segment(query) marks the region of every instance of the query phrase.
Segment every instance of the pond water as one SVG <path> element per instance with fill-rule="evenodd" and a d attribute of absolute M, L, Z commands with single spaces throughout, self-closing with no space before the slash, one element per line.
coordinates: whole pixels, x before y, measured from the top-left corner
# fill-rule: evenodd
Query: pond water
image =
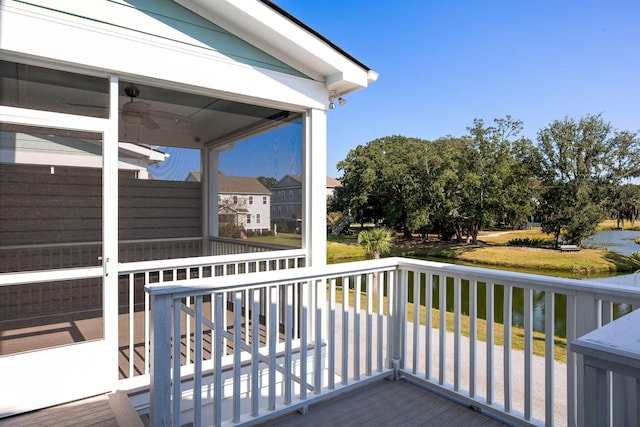
<path fill-rule="evenodd" d="M 636 238 L 640 238 L 640 231 L 620 230 L 605 230 L 597 233 L 593 236 L 583 241 L 581 246 L 588 247 L 593 247 L 606 248 L 614 252 L 624 255 L 629 255 L 636 251 L 640 251 L 640 245 L 634 242 Z"/>

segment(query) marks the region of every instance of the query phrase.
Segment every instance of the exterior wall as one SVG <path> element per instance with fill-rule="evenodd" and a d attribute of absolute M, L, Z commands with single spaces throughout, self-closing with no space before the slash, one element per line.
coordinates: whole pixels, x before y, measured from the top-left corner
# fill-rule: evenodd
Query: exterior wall
<path fill-rule="evenodd" d="M 300 232 L 302 217 L 302 188 L 301 177 L 297 175 L 287 175 L 272 187 L 271 206 L 271 223 L 277 226 L 277 231 L 286 232 Z"/>
<path fill-rule="evenodd" d="M 2 22 L 0 26 L 0 53 L 4 51 L 18 56 L 48 58 L 59 64 L 82 64 L 83 68 L 102 75 L 125 73 L 130 76 L 139 76 L 147 81 L 176 82 L 198 88 L 211 94 L 225 94 L 235 100 L 250 102 L 259 98 L 264 103 L 282 103 L 301 106 L 298 111 L 304 111 L 305 107 L 326 108 L 327 92 L 323 82 L 310 80 L 282 63 L 194 14 L 170 1 L 137 1 L 135 8 L 124 2 L 97 0 L 78 2 L 69 0 L 56 2 L 53 9 L 48 1 L 41 0 L 47 7 L 7 0 L 0 3 Z M 38 33 L 48 37 L 33 37 L 33 28 L 39 28 Z"/>
<path fill-rule="evenodd" d="M 270 196 L 265 194 L 239 194 L 219 193 L 220 202 L 219 206 L 226 206 L 235 212 L 233 215 L 237 215 L 236 225 L 242 227 L 246 230 L 257 231 L 265 231 L 270 230 Z M 266 203 L 263 203 L 263 198 L 266 198 Z"/>

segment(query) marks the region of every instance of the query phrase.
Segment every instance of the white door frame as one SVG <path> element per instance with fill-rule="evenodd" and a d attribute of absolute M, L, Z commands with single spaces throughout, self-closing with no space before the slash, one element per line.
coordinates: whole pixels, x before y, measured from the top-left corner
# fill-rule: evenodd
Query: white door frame
<path fill-rule="evenodd" d="M 0 418 L 15 414 L 82 398 L 114 390 L 118 380 L 117 367 L 118 319 L 117 315 L 118 215 L 118 143 L 117 139 L 118 113 L 118 79 L 110 77 L 110 119 L 103 119 L 10 107 L 0 106 L 0 122 L 39 127 L 60 128 L 101 133 L 103 137 L 102 165 L 103 169 L 103 263 L 102 267 L 93 267 L 0 274 L 0 286 L 15 285 L 45 281 L 103 277 L 103 312 L 104 324 L 103 339 L 0 357 Z"/>

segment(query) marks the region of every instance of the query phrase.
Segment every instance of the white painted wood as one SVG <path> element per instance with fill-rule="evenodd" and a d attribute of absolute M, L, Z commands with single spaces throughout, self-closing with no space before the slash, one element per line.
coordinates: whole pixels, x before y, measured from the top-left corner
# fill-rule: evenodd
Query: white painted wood
<path fill-rule="evenodd" d="M 454 292 L 454 384 L 454 391 L 459 391 L 461 379 L 461 339 L 462 335 L 461 322 L 461 295 L 462 291 L 461 278 L 457 276 L 453 278 Z"/>
<path fill-rule="evenodd" d="M 494 386 L 495 382 L 494 373 L 494 309 L 495 305 L 494 292 L 494 284 L 489 281 L 485 281 L 486 293 L 486 358 L 486 402 L 490 405 L 494 404 Z"/>
<path fill-rule="evenodd" d="M 342 278 L 342 310 L 343 308 L 342 317 L 342 360 L 341 385 L 348 385 L 349 375 L 349 331 L 350 328 L 349 315 L 350 298 L 349 291 L 350 276 L 346 276 Z"/>
<path fill-rule="evenodd" d="M 326 149 L 325 144 L 327 132 L 327 122 L 326 111 L 315 109 L 310 109 L 303 116 L 303 148 L 304 152 L 303 165 L 303 205 L 302 213 L 305 220 L 302 225 L 303 246 L 308 252 L 307 266 L 321 267 L 326 265 L 326 157 Z"/>
<path fill-rule="evenodd" d="M 375 291 L 373 287 L 374 285 L 374 275 L 371 273 L 366 274 L 366 287 L 367 291 L 366 296 L 366 366 L 365 373 L 367 376 L 371 376 L 373 371 L 373 351 L 374 353 L 373 342 L 373 295 Z M 377 282 L 383 279 L 377 276 Z M 377 294 L 379 299 L 382 299 L 378 296 L 381 294 Z"/>
<path fill-rule="evenodd" d="M 420 321 L 420 293 L 421 287 L 419 281 L 419 274 L 414 274 L 411 281 L 411 285 L 413 286 L 413 300 L 414 304 L 413 325 L 419 325 Z M 418 366 L 419 358 L 418 360 L 419 338 L 419 328 L 414 326 L 412 341 L 413 339 L 412 367 L 412 371 L 414 375 L 418 372 Z"/>
<path fill-rule="evenodd" d="M 433 276 L 430 272 L 425 274 L 425 302 L 426 316 L 425 339 L 425 379 L 429 381 L 432 376 L 431 370 L 432 364 L 432 354 L 431 350 L 432 346 L 432 339 L 433 319 L 432 315 L 433 307 Z"/>
<path fill-rule="evenodd" d="M 545 378 L 545 423 L 548 425 L 554 425 L 554 390 L 553 386 L 554 382 L 554 371 L 551 367 L 554 362 L 554 344 L 555 328 L 554 326 L 555 318 L 554 314 L 555 310 L 555 293 L 548 290 L 545 294 Z"/>
<path fill-rule="evenodd" d="M 524 289 L 523 325 L 524 329 L 524 418 L 531 421 L 532 413 L 533 392 L 532 369 L 533 341 L 533 289 Z"/>
<path fill-rule="evenodd" d="M 504 409 L 508 414 L 512 409 L 511 381 L 512 365 L 511 359 L 512 337 L 512 294 L 513 290 L 511 286 L 505 284 L 504 288 L 503 309 L 503 343 L 504 353 L 503 362 L 504 394 Z"/>
<path fill-rule="evenodd" d="M 354 330 L 353 337 L 353 363 L 354 367 L 353 378 L 357 382 L 360 378 L 360 334 L 361 298 L 361 282 L 362 276 L 358 275 L 353 277 L 355 281 L 354 286 L 354 316 L 353 326 Z"/>
<path fill-rule="evenodd" d="M 446 341 L 446 327 L 447 323 L 446 319 L 447 283 L 447 275 L 441 274 L 438 279 L 439 289 L 439 318 L 440 316 L 439 330 L 439 383 L 442 387 L 446 382 L 446 352 L 447 348 Z"/>
<path fill-rule="evenodd" d="M 477 317 L 477 292 L 478 284 L 477 280 L 469 280 L 469 325 L 470 330 L 469 335 L 469 342 L 470 346 L 469 355 L 469 396 L 474 399 L 476 395 L 477 379 Z"/>
<path fill-rule="evenodd" d="M 195 334 L 194 339 L 195 350 L 194 373 L 195 371 L 193 393 L 194 397 L 193 406 L 193 411 L 194 417 L 193 422 L 195 427 L 200 427 L 202 423 L 202 396 L 200 391 L 202 390 L 202 375 L 203 353 L 203 321 L 202 317 L 203 313 L 203 296 L 195 296 L 195 310 L 196 314 L 195 321 Z"/>
<path fill-rule="evenodd" d="M 332 332 L 336 330 L 336 278 L 329 278 L 329 288 L 328 315 L 329 319 L 328 332 L 328 388 L 332 390 L 335 388 L 335 382 L 336 368 L 335 364 L 336 352 L 336 335 Z"/>

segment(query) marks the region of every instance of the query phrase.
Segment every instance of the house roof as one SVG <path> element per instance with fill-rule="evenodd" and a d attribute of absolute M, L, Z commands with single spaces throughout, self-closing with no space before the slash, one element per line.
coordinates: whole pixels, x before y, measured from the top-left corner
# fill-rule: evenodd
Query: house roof
<path fill-rule="evenodd" d="M 271 191 L 264 186 L 259 180 L 253 177 L 233 176 L 229 176 L 223 173 L 219 172 L 218 177 L 218 188 L 220 194 L 245 194 L 270 195 Z M 188 174 L 200 183 L 201 180 L 201 171 L 192 171 Z"/>
<path fill-rule="evenodd" d="M 340 181 L 336 179 L 331 177 L 327 177 L 326 180 L 326 187 L 328 188 L 332 188 L 341 187 L 342 185 Z"/>
<path fill-rule="evenodd" d="M 233 176 L 229 176 L 219 172 L 218 177 L 219 193 L 224 194 L 247 194 L 270 195 L 271 191 L 265 187 L 262 183 L 255 178 L 251 177 Z"/>

